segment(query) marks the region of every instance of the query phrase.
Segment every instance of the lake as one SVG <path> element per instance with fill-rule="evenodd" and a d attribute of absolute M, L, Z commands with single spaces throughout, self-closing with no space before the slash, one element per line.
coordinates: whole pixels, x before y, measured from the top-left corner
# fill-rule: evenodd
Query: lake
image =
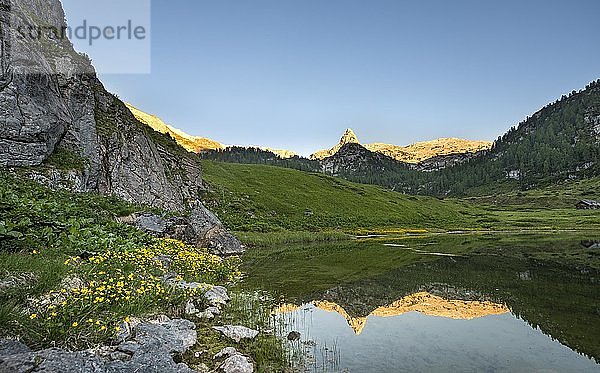
<path fill-rule="evenodd" d="M 300 371 L 319 372 L 476 372 L 600 372 L 600 303 L 600 235 L 581 233 L 457 234 L 391 235 L 326 244 L 261 248 L 250 249 L 245 258 L 245 279 L 242 287 L 244 291 L 265 290 L 276 299 L 272 314 L 277 331 L 286 340 L 289 332 L 300 332 L 300 340 L 288 341 L 293 360 Z"/>

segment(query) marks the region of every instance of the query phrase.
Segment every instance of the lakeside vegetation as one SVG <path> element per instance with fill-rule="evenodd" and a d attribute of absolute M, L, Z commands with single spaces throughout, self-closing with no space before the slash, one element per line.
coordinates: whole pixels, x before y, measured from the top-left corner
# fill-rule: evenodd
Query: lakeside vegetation
<path fill-rule="evenodd" d="M 51 190 L 32 181 L 3 172 L 0 176 L 0 336 L 18 338 L 32 348 L 62 347 L 72 349 L 88 348 L 111 343 L 126 323 L 162 315 L 181 317 L 187 300 L 193 298 L 199 303 L 198 295 L 193 291 L 168 285 L 162 278 L 168 273 L 177 273 L 176 281 L 196 282 L 230 286 L 240 278 L 239 261 L 236 257 L 225 259 L 209 254 L 207 250 L 194 247 L 175 240 L 154 238 L 132 227 L 117 222 L 116 218 L 149 208 L 131 204 L 118 199 L 94 194 Z M 224 308 L 222 317 L 211 320 L 196 320 L 200 347 L 209 342 L 213 349 L 220 346 L 234 346 L 255 360 L 258 371 L 275 372 L 287 363 L 281 341 L 271 335 L 261 335 L 253 342 L 232 343 L 211 327 L 234 321 L 265 329 L 264 321 L 269 319 L 269 313 L 254 302 L 237 301 L 234 295 L 234 301 Z M 213 364 L 212 355 L 198 359 L 188 356 L 188 362 Z M 159 258 L 169 258 L 168 266 Z M 209 305 L 196 303 L 201 308 Z"/>

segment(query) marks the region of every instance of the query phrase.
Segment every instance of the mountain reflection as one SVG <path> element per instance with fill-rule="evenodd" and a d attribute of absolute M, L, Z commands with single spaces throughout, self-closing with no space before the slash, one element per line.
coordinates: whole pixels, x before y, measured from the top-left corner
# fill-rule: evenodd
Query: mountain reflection
<path fill-rule="evenodd" d="M 411 312 L 417 312 L 429 316 L 441 317 L 453 319 L 469 320 L 492 315 L 499 315 L 511 312 L 506 305 L 494 303 L 489 301 L 478 301 L 456 300 L 447 299 L 425 292 L 419 292 L 404 297 L 388 305 L 377 308 L 367 316 L 363 317 L 353 317 L 341 306 L 333 302 L 327 301 L 314 301 L 310 303 L 320 309 L 329 312 L 336 312 L 346 319 L 349 325 L 357 335 L 361 334 L 365 327 L 369 317 L 393 317 L 402 315 Z M 272 313 L 279 314 L 294 312 L 300 310 L 301 306 L 290 304 L 285 304 L 276 308 Z"/>

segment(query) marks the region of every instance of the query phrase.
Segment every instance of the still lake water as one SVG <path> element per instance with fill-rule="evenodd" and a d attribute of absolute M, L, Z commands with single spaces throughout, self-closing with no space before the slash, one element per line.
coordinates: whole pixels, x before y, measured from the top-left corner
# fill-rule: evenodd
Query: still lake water
<path fill-rule="evenodd" d="M 599 237 L 578 234 L 562 235 L 496 235 L 448 235 L 417 237 L 383 237 L 333 244 L 296 247 L 254 249 L 247 255 L 245 289 L 265 289 L 280 300 L 273 313 L 283 338 L 293 331 L 300 332 L 301 340 L 289 342 L 299 371 L 321 372 L 600 372 L 600 308 Z"/>

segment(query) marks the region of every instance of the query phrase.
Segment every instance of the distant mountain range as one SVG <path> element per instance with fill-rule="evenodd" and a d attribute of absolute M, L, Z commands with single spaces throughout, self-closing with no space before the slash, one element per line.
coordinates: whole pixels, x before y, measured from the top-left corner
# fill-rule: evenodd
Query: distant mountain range
<path fill-rule="evenodd" d="M 569 179 L 576 179 L 600 176 L 600 81 L 590 83 L 584 90 L 575 91 L 548 105 L 514 127 L 493 143 L 452 138 L 445 138 L 402 146 L 381 143 L 361 144 L 354 131 L 348 129 L 337 144 L 330 149 L 316 152 L 308 158 L 301 157 L 292 152 L 253 147 L 226 146 L 208 139 L 190 136 L 165 124 L 157 118 L 134 109 L 132 110 L 138 119 L 160 132 L 167 133 L 188 150 L 199 153 L 202 158 L 226 162 L 254 164 L 266 164 L 311 172 L 320 172 L 357 182 L 379 185 L 409 194 L 423 194 L 441 196 L 456 196 L 488 194 L 504 190 L 524 189 Z"/>
<path fill-rule="evenodd" d="M 493 143 L 489 141 L 476 141 L 454 138 L 442 138 L 431 141 L 419 142 L 406 146 L 401 146 L 390 144 L 381 143 L 361 144 L 356 135 L 352 129 L 348 129 L 344 134 L 338 144 L 331 149 L 319 151 L 311 155 L 310 159 L 321 160 L 334 155 L 346 144 L 360 144 L 369 151 L 382 154 L 401 162 L 413 164 L 418 164 L 428 159 L 438 157 L 458 154 L 475 153 L 490 149 Z"/>
<path fill-rule="evenodd" d="M 378 153 L 403 163 L 417 164 L 436 157 L 461 154 L 471 154 L 490 149 L 493 143 L 487 141 L 475 141 L 453 138 L 441 138 L 436 140 L 416 143 L 406 146 L 378 143 L 366 144 L 362 145 L 352 129 L 347 129 L 336 146 L 328 150 L 318 151 L 310 156 L 310 160 L 323 160 L 336 154 L 345 144 L 359 144 L 371 152 Z M 190 135 L 181 130 L 166 123 L 157 116 L 143 112 L 130 104 L 125 104 L 138 120 L 158 132 L 169 135 L 179 144 L 190 152 L 199 153 L 218 150 L 222 151 L 230 147 L 219 142 L 208 138 Z M 294 151 L 275 149 L 266 147 L 250 146 L 240 146 L 237 148 L 248 149 L 259 149 L 276 155 L 283 159 L 290 159 L 298 156 Z"/>
<path fill-rule="evenodd" d="M 139 121 L 149 126 L 156 131 L 161 133 L 170 135 L 178 144 L 190 152 L 199 153 L 215 150 L 222 150 L 227 148 L 228 146 L 214 140 L 208 138 L 190 135 L 181 130 L 174 127 L 166 123 L 161 119 L 154 115 L 146 113 L 138 109 L 132 105 L 126 102 L 126 106 Z M 284 159 L 293 157 L 297 154 L 291 151 L 256 147 L 257 149 L 261 149 L 275 154 Z M 248 148 L 256 148 L 254 147 L 245 147 Z"/>
<path fill-rule="evenodd" d="M 126 106 L 139 121 L 149 126 L 156 131 L 161 133 L 170 135 L 178 144 L 190 152 L 199 153 L 203 151 L 210 150 L 224 149 L 226 147 L 218 142 L 207 138 L 194 136 L 189 135 L 181 130 L 171 126 L 162 121 L 159 117 L 144 112 L 140 110 L 128 103 L 125 103 Z"/>

